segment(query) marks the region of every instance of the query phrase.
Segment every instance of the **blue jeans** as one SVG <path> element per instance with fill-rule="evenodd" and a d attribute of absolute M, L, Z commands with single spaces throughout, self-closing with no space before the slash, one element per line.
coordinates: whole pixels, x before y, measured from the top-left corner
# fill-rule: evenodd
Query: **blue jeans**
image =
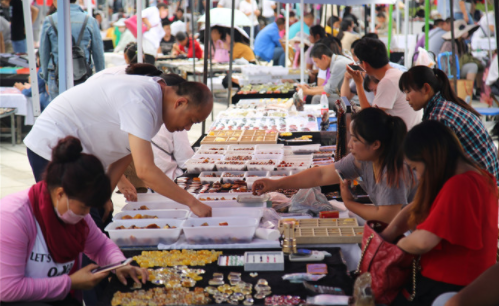
<path fill-rule="evenodd" d="M 284 49 L 280 46 L 276 47 L 275 47 L 274 51 L 273 60 L 273 66 L 277 66 L 279 65 L 284 67 L 285 65 L 285 53 Z"/>
<path fill-rule="evenodd" d="M 49 162 L 49 161 L 40 156 L 32 151 L 28 148 L 27 149 L 27 156 L 34 176 L 37 183 L 41 181 L 43 177 L 43 173 L 44 173 Z"/>
<path fill-rule="evenodd" d="M 53 101 L 59 94 L 58 84 L 55 79 L 55 71 L 49 71 L 48 86 L 50 101 Z"/>
<path fill-rule="evenodd" d="M 27 53 L 27 43 L 25 38 L 24 40 L 20 40 L 16 41 L 12 40 L 12 46 L 15 54 L 16 53 Z"/>
<path fill-rule="evenodd" d="M 459 20 L 464 20 L 464 16 L 462 12 L 455 12 L 454 15 L 454 19 Z M 468 25 L 473 25 L 474 23 L 474 21 L 470 13 L 468 12 L 467 11 L 468 19 Z"/>

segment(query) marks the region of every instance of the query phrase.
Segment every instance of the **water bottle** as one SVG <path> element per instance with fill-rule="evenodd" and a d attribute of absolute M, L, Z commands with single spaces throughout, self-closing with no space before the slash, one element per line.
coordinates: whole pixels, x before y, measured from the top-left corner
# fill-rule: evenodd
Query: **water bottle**
<path fill-rule="evenodd" d="M 322 92 L 322 95 L 320 100 L 321 110 L 321 115 L 324 115 L 324 113 L 328 113 L 329 111 L 329 105 L 328 98 L 325 92 Z"/>

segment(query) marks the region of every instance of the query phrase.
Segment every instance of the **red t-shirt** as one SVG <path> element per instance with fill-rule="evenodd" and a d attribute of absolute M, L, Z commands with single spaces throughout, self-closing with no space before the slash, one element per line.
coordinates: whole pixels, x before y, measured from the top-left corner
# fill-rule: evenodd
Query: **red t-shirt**
<path fill-rule="evenodd" d="M 429 252 L 421 256 L 422 275 L 433 280 L 461 286 L 466 286 L 474 280 L 487 269 L 496 263 L 498 231 L 498 197 L 495 189 L 490 189 L 488 179 L 495 181 L 494 177 L 487 173 L 488 178 L 473 171 L 468 172 L 451 177 L 444 185 L 438 194 L 425 221 L 418 225 L 417 229 L 429 231 L 442 239 L 440 243 Z"/>
<path fill-rule="evenodd" d="M 194 39 L 195 49 L 195 54 L 196 58 L 200 59 L 203 55 L 203 51 L 200 46 L 198 42 L 195 40 Z M 192 58 L 192 42 L 193 42 L 192 38 L 189 38 L 189 41 L 187 55 L 188 58 Z M 179 49 L 183 52 L 187 52 L 185 50 L 185 47 L 182 45 L 179 45 Z"/>

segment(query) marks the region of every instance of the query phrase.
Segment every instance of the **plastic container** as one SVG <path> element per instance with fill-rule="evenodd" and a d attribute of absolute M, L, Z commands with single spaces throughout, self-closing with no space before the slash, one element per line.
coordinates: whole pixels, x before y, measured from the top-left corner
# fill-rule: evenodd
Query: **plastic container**
<path fill-rule="evenodd" d="M 247 163 L 247 167 L 248 171 L 273 171 L 278 164 L 279 164 L 280 160 L 274 159 L 269 159 L 267 160 L 256 160 L 248 161 Z M 262 165 L 257 163 L 264 162 L 268 162 L 270 161 L 274 162 L 272 163 L 274 164 L 266 164 Z"/>
<path fill-rule="evenodd" d="M 210 218 L 193 218 L 189 219 L 183 224 L 183 228 L 187 242 L 190 244 L 221 244 L 244 243 L 248 243 L 252 241 L 259 222 L 257 218 L 237 217 L 214 217 Z M 220 226 L 219 223 L 227 222 L 228 226 Z M 200 226 L 205 223 L 209 226 Z"/>
<path fill-rule="evenodd" d="M 214 151 L 208 150 L 198 150 L 194 153 L 197 155 L 225 155 L 227 151 L 225 150 L 212 150 Z"/>
<path fill-rule="evenodd" d="M 223 172 L 219 172 L 214 171 L 210 172 L 201 172 L 199 176 L 200 180 L 202 184 L 218 182 L 221 182 L 221 177 Z M 211 175 L 215 173 L 216 177 L 207 177 L 207 175 Z"/>
<path fill-rule="evenodd" d="M 216 167 L 218 171 L 244 171 L 246 168 L 246 161 L 221 161 L 216 163 Z"/>
<path fill-rule="evenodd" d="M 290 146 L 289 146 L 295 155 L 306 154 L 312 154 L 320 150 L 320 144 L 310 144 L 310 145 Z"/>
<path fill-rule="evenodd" d="M 228 151 L 243 152 L 249 152 L 253 153 L 253 150 L 254 152 L 256 146 L 254 145 L 229 145 L 228 147 Z"/>
<path fill-rule="evenodd" d="M 253 159 L 253 155 L 254 151 L 247 151 L 249 152 L 243 151 L 227 151 L 226 155 L 224 156 L 223 160 L 230 160 L 241 161 L 245 161 Z M 240 158 L 238 159 L 233 159 L 235 158 Z"/>
<path fill-rule="evenodd" d="M 203 160 L 191 159 L 186 162 L 185 165 L 187 172 L 192 173 L 198 173 L 206 171 L 213 171 L 215 168 L 215 162 L 203 163 Z"/>
<path fill-rule="evenodd" d="M 148 211 L 153 210 L 177 209 L 184 210 L 186 209 L 189 210 L 189 207 L 180 203 L 174 201 L 167 199 L 169 200 L 163 201 L 138 202 L 130 202 L 125 205 L 122 209 L 122 211 L 140 211 L 146 215 Z M 149 210 L 142 210 L 141 207 L 147 207 Z"/>
<path fill-rule="evenodd" d="M 287 163 L 287 165 L 286 166 L 278 165 L 277 169 L 280 170 L 295 170 L 302 171 L 307 169 L 311 166 L 311 162 L 301 161 L 296 161 L 284 160 L 282 161 Z"/>
<path fill-rule="evenodd" d="M 258 150 L 278 150 L 283 149 L 284 145 L 282 144 L 258 144 L 255 149 Z"/>
<path fill-rule="evenodd" d="M 224 156 L 225 155 L 217 154 L 199 154 L 197 153 L 191 157 L 192 160 L 196 160 L 196 159 L 201 160 L 210 159 L 208 160 L 217 162 L 215 161 L 223 160 Z"/>
<path fill-rule="evenodd" d="M 227 150 L 228 146 L 229 145 L 220 145 L 216 144 L 214 145 L 201 145 L 199 149 L 200 150 L 207 151 L 205 150 L 212 151 L 216 151 L 212 149 L 216 149 L 218 152 L 221 148 L 223 150 Z"/>
<path fill-rule="evenodd" d="M 188 218 L 191 212 L 187 209 L 166 209 L 164 210 L 155 210 L 133 211 L 124 211 L 120 212 L 113 216 L 113 220 L 116 221 L 134 222 L 137 220 L 147 220 L 170 219 L 175 219 L 184 220 Z M 139 214 L 152 216 L 156 216 L 158 218 L 142 219 L 121 219 L 127 215 L 133 217 Z"/>
<path fill-rule="evenodd" d="M 138 193 L 137 196 L 137 200 L 136 202 L 126 201 L 126 203 L 146 202 L 154 202 L 171 201 L 170 199 L 158 193 Z"/>
<path fill-rule="evenodd" d="M 233 201 L 237 201 L 237 196 L 241 193 L 209 193 L 207 194 L 200 194 L 196 195 L 196 198 L 201 201 L 203 202 L 224 201 L 228 201 L 226 200 Z M 252 194 L 248 192 L 243 194 Z"/>
<path fill-rule="evenodd" d="M 270 171 L 269 173 L 269 177 L 267 178 L 275 180 L 283 178 L 291 175 L 289 170 L 279 170 L 275 171 Z"/>
<path fill-rule="evenodd" d="M 244 176 L 246 172 L 244 171 L 226 171 L 222 173 L 222 179 L 223 183 L 233 183 L 237 180 L 244 180 L 245 176 Z M 242 175 L 237 177 L 225 176 L 230 174 L 234 175 Z"/>
<path fill-rule="evenodd" d="M 268 177 L 268 171 L 249 171 L 245 173 L 245 178 L 248 188 L 251 188 L 254 182 L 257 180 Z M 252 177 L 252 175 L 256 175 L 256 177 Z"/>
<path fill-rule="evenodd" d="M 283 150 L 281 149 L 269 149 L 261 150 L 263 149 L 259 149 L 255 151 L 254 159 L 258 160 L 267 159 L 282 159 L 283 157 Z"/>
<path fill-rule="evenodd" d="M 162 228 L 158 229 L 115 229 L 120 226 L 130 227 L 132 223 L 122 220 L 113 222 L 108 225 L 105 229 L 109 234 L 111 240 L 116 243 L 120 247 L 133 247 L 156 246 L 160 243 L 169 245 L 175 243 L 178 239 L 182 230 L 182 227 L 185 221 L 177 219 L 146 219 L 142 220 L 137 220 L 132 224 L 139 227 L 145 227 L 151 224 L 155 224 Z M 174 226 L 177 228 L 171 229 L 163 229 L 163 227 L 168 224 L 170 226 Z"/>
<path fill-rule="evenodd" d="M 212 211 L 212 217 L 244 217 L 255 218 L 259 220 L 260 220 L 263 215 L 264 208 L 239 207 L 237 208 L 213 208 Z"/>

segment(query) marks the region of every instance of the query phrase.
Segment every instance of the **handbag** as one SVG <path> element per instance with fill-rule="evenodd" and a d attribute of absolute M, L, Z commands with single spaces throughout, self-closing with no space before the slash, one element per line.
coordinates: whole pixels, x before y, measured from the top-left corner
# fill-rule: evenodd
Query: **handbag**
<path fill-rule="evenodd" d="M 135 38 L 137 38 L 137 15 L 133 15 L 133 16 L 125 20 L 125 27 L 132 33 Z M 142 24 L 142 33 L 146 32 L 147 31 L 147 27 L 143 22 Z"/>
<path fill-rule="evenodd" d="M 414 299 L 415 293 L 415 279 L 417 262 L 414 255 L 405 252 L 395 245 L 384 240 L 379 234 L 388 225 L 379 221 L 367 221 L 364 227 L 362 246 L 362 252 L 356 273 L 358 275 L 369 272 L 372 278 L 372 289 L 375 299 L 376 304 L 391 304 L 395 298 L 401 291 L 404 286 L 409 280 L 412 271 L 413 274 L 413 291 L 410 300 Z"/>

